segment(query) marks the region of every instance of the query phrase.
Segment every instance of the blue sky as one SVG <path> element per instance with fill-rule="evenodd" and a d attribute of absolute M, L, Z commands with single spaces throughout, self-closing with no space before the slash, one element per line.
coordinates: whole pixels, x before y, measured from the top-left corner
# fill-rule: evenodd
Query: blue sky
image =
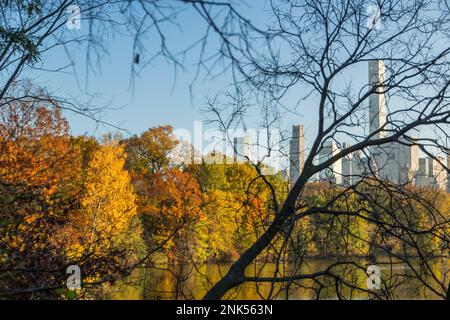
<path fill-rule="evenodd" d="M 96 97 L 92 102 L 97 106 L 107 106 L 116 110 L 109 110 L 100 115 L 102 120 L 125 129 L 133 133 L 139 133 L 148 128 L 156 125 L 169 124 L 175 127 L 184 127 L 189 128 L 193 121 L 201 118 L 200 108 L 207 86 L 198 81 L 194 102 L 191 99 L 189 85 L 192 80 L 192 70 L 178 70 L 176 80 L 173 66 L 162 59 L 155 60 L 153 64 L 146 67 L 136 79 L 134 86 L 130 89 L 131 65 L 133 60 L 131 40 L 125 36 L 118 35 L 114 38 L 108 40 L 108 55 L 103 56 L 101 64 L 96 65 L 100 70 L 89 73 L 86 86 L 86 60 L 82 49 L 76 56 L 75 73 L 68 69 L 72 73 L 34 72 L 33 77 L 40 83 L 56 94 L 64 97 L 71 96 L 82 102 L 89 100 L 92 93 Z M 66 111 L 73 134 L 95 134 L 114 129 L 102 126 L 98 128 L 95 122 Z M 54 68 L 65 65 L 67 61 L 65 54 L 61 49 L 44 58 L 44 65 L 48 68 Z M 186 37 L 193 39 L 193 35 L 189 30 L 185 30 Z M 224 84 L 217 81 L 216 87 Z M 188 61 L 187 66 L 193 61 Z"/>
<path fill-rule="evenodd" d="M 193 129 L 194 121 L 205 119 L 205 115 L 201 110 L 205 107 L 206 98 L 226 89 L 230 82 L 227 74 L 213 80 L 201 78 L 196 81 L 191 95 L 190 86 L 194 78 L 195 64 L 199 52 L 195 50 L 187 55 L 184 62 L 185 70 L 178 69 L 175 75 L 173 65 L 161 58 L 157 59 L 150 65 L 146 66 L 135 80 L 134 85 L 130 88 L 131 67 L 133 59 L 132 51 L 133 43 L 129 37 L 115 33 L 113 38 L 101 39 L 106 45 L 108 52 L 96 66 L 99 70 L 92 70 L 88 75 L 88 79 L 86 83 L 86 58 L 84 48 L 75 53 L 75 69 L 66 69 L 71 73 L 60 73 L 40 71 L 25 72 L 25 77 L 30 77 L 57 95 L 64 97 L 72 97 L 80 102 L 87 101 L 94 95 L 92 103 L 99 107 L 106 106 L 118 110 L 109 110 L 101 114 L 102 120 L 125 129 L 132 133 L 139 133 L 153 126 L 169 124 L 176 128 Z M 178 17 L 179 27 L 166 25 L 168 43 L 173 52 L 177 52 L 189 46 L 202 36 L 206 25 L 193 10 L 187 9 Z M 73 134 L 85 134 L 96 135 L 115 129 L 102 126 L 98 128 L 96 122 L 66 111 Z M 42 58 L 42 68 L 53 69 L 66 65 L 68 61 L 64 50 L 57 48 Z M 264 0 L 257 5 L 261 6 L 256 13 L 250 7 L 241 5 L 240 8 L 247 13 L 253 12 L 252 21 L 262 20 Z M 144 41 L 149 56 L 159 48 L 158 39 L 150 37 Z M 88 28 L 86 21 L 81 21 L 81 30 L 63 30 L 70 36 L 76 37 L 82 35 Z M 147 53 L 141 52 L 141 56 Z"/>
<path fill-rule="evenodd" d="M 187 55 L 184 61 L 185 70 L 177 69 L 176 74 L 172 64 L 163 58 L 159 58 L 143 69 L 135 79 L 134 84 L 130 87 L 133 41 L 128 37 L 116 33 L 113 38 L 103 39 L 108 51 L 94 69 L 89 72 L 86 79 L 86 52 L 83 48 L 75 52 L 75 69 L 69 68 L 62 72 L 33 71 L 25 73 L 25 77 L 30 77 L 56 95 L 81 103 L 89 101 L 97 107 L 106 107 L 111 108 L 98 115 L 101 120 L 127 130 L 124 134 L 138 134 L 151 127 L 169 124 L 176 129 L 186 129 L 194 135 L 194 123 L 208 119 L 212 116 L 204 111 L 207 99 L 228 89 L 231 83 L 229 74 L 220 75 L 213 79 L 202 76 L 193 83 L 196 68 L 195 64 L 198 58 L 198 50 L 194 50 Z M 180 28 L 170 26 L 166 28 L 170 47 L 176 52 L 186 48 L 203 35 L 205 24 L 193 10 L 186 10 L 179 19 Z M 102 133 L 116 130 L 115 128 L 98 124 L 94 121 L 72 112 L 65 112 L 65 116 L 68 118 L 72 134 L 77 135 L 87 134 L 99 137 Z M 42 67 L 46 69 L 56 69 L 68 64 L 67 56 L 63 49 L 57 49 L 42 57 Z M 258 11 L 242 6 L 241 9 L 249 15 L 254 23 L 265 21 L 263 17 L 264 8 L 259 6 Z M 314 121 L 303 120 L 303 116 L 291 116 L 285 124 L 288 131 L 291 123 L 307 123 L 313 128 Z M 145 42 L 146 49 L 150 52 L 160 49 L 157 39 L 149 37 Z M 87 24 L 81 21 L 81 30 L 63 30 L 70 36 L 77 37 L 86 32 Z M 259 115 L 249 114 L 245 121 L 248 128 L 256 128 Z M 295 94 L 286 100 L 292 99 L 292 104 L 296 103 Z M 189 87 L 193 84 L 192 92 Z M 211 47 L 216 44 L 210 42 Z"/>
<path fill-rule="evenodd" d="M 138 134 L 147 129 L 154 126 L 170 124 L 176 129 L 185 129 L 193 134 L 194 122 L 209 119 L 210 115 L 203 112 L 207 98 L 227 89 L 230 82 L 229 74 L 222 75 L 214 79 L 199 78 L 194 84 L 192 95 L 189 87 L 192 83 L 198 54 L 195 50 L 186 57 L 184 64 L 186 70 L 178 70 L 175 77 L 173 66 L 162 58 L 155 60 L 152 65 L 146 66 L 135 80 L 134 85 L 130 88 L 131 67 L 133 59 L 132 52 L 133 43 L 130 38 L 116 33 L 113 38 L 104 39 L 109 54 L 103 56 L 95 71 L 89 72 L 86 83 L 86 59 L 84 50 L 75 53 L 75 72 L 66 73 L 44 72 L 29 72 L 24 75 L 32 78 L 55 94 L 82 102 L 87 101 L 93 96 L 92 104 L 99 107 L 106 106 L 112 108 L 99 115 L 102 120 L 124 129 L 131 134 Z M 175 51 L 181 50 L 199 38 L 206 27 L 193 11 L 187 10 L 180 18 L 180 28 L 168 27 L 169 46 Z M 289 130 L 292 124 L 304 124 L 307 144 L 311 144 L 315 134 L 317 119 L 314 106 L 314 98 L 300 105 L 299 114 L 291 114 L 282 121 L 283 129 Z M 98 127 L 97 123 L 85 117 L 69 112 L 64 113 L 69 121 L 72 134 L 77 135 L 84 134 L 98 136 L 107 131 L 115 131 L 113 127 L 103 126 Z M 59 68 L 67 63 L 66 55 L 63 50 L 54 50 L 42 59 L 43 67 L 48 68 Z M 359 65 L 348 72 L 345 77 L 352 80 L 358 87 L 367 83 L 367 65 Z M 263 4 L 256 8 L 241 7 L 254 23 L 265 23 Z M 293 107 L 303 93 L 300 88 L 293 89 L 286 96 L 283 102 L 287 106 Z M 146 48 L 151 52 L 159 48 L 159 43 L 150 37 L 145 42 Z M 247 127 L 253 128 L 257 126 L 258 114 L 247 116 Z M 88 27 L 82 22 L 82 30 L 65 30 L 76 37 Z"/>

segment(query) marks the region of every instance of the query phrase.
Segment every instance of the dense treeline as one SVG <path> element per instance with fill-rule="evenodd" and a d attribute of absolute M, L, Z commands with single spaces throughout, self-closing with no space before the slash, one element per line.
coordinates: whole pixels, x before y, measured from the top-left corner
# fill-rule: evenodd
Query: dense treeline
<path fill-rule="evenodd" d="M 105 136 L 101 141 L 85 136 L 76 137 L 69 135 L 69 127 L 58 106 L 46 101 L 11 103 L 0 114 L 0 260 L 2 293 L 20 297 L 62 297 L 72 294 L 65 289 L 66 267 L 73 264 L 80 265 L 84 286 L 96 288 L 102 283 L 111 282 L 129 274 L 138 263 L 189 263 L 234 260 L 260 236 L 272 220 L 273 199 L 269 185 L 251 164 L 227 162 L 218 164 L 205 158 L 201 164 L 172 164 L 171 154 L 179 142 L 174 139 L 171 126 L 151 128 L 140 135 L 128 138 Z M 386 213 L 382 229 L 371 213 L 381 197 L 385 197 L 391 208 L 409 218 L 403 223 L 415 230 L 424 230 L 408 239 L 431 256 L 443 254 L 446 248 L 445 240 L 435 236 L 437 229 L 427 233 L 428 219 L 436 219 L 450 207 L 449 196 L 436 192 L 428 192 L 427 197 L 433 206 L 406 198 L 393 199 L 386 193 L 376 194 L 377 188 L 367 180 L 354 188 L 343 192 L 326 183 L 311 183 L 305 191 L 301 206 L 307 208 L 317 207 L 320 214 L 303 217 L 286 240 L 281 235 L 266 252 L 275 258 L 282 251 L 291 259 L 319 256 L 369 256 L 377 253 L 377 243 L 387 243 L 396 254 L 415 254 L 400 246 L 405 243 L 395 228 L 399 221 L 392 221 L 393 230 L 387 230 L 388 220 L 397 218 Z M 281 204 L 288 193 L 288 183 L 277 174 L 266 177 Z M 359 214 L 339 216 L 339 212 L 355 211 Z M 321 208 L 333 209 L 333 214 L 328 215 Z M 430 208 L 442 208 L 437 212 L 429 212 Z M 374 195 L 378 201 L 370 201 Z"/>
<path fill-rule="evenodd" d="M 326 257 L 335 256 L 373 257 L 382 254 L 403 257 L 415 257 L 421 255 L 431 258 L 447 255 L 449 243 L 448 234 L 448 222 L 450 203 L 450 197 L 443 191 L 427 189 L 420 190 L 412 186 L 404 187 L 399 191 L 399 186 L 391 185 L 368 177 L 348 189 L 323 182 L 312 183 L 308 185 L 305 192 L 303 205 L 306 211 L 313 208 L 313 212 L 319 213 L 306 215 L 295 228 L 291 248 L 295 256 L 322 256 Z M 379 183 L 385 183 L 384 189 L 379 187 Z M 421 193 L 421 197 L 413 197 L 417 192 Z"/>
<path fill-rule="evenodd" d="M 27 296 L 55 294 L 51 289 L 64 288 L 67 265 L 76 264 L 82 269 L 85 282 L 93 284 L 101 282 L 129 265 L 136 255 L 140 233 L 140 225 L 137 215 L 136 198 L 132 188 L 129 173 L 124 170 L 125 155 L 123 147 L 112 141 L 105 140 L 100 143 L 92 138 L 70 136 L 67 122 L 62 116 L 59 108 L 42 102 L 24 103 L 12 103 L 2 110 L 0 128 L 0 220 L 1 236 L 0 240 L 1 290 Z"/>

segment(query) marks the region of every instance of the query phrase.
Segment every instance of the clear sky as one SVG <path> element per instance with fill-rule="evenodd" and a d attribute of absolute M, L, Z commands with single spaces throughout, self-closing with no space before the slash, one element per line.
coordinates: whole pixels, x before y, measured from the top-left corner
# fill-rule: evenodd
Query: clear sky
<path fill-rule="evenodd" d="M 113 38 L 102 39 L 108 51 L 102 58 L 96 69 L 91 71 L 86 79 L 86 62 L 85 49 L 75 53 L 75 69 L 66 69 L 70 73 L 35 71 L 28 71 L 24 76 L 32 78 L 55 94 L 64 97 L 71 97 L 73 101 L 84 102 L 89 101 L 97 107 L 107 106 L 109 109 L 97 115 L 104 121 L 124 129 L 130 134 L 138 134 L 153 126 L 170 124 L 176 129 L 185 129 L 193 134 L 195 121 L 202 121 L 212 116 L 203 111 L 207 98 L 225 90 L 230 82 L 229 75 L 221 75 L 214 79 L 202 77 L 194 83 L 192 95 L 190 89 L 193 79 L 198 51 L 194 51 L 187 55 L 184 62 L 185 70 L 178 69 L 175 77 L 174 66 L 161 58 L 154 61 L 152 65 L 146 66 L 135 80 L 134 85 L 130 86 L 131 68 L 133 60 L 132 51 L 133 44 L 130 38 L 116 33 Z M 205 29 L 205 25 L 193 11 L 187 10 L 180 18 L 180 28 L 168 27 L 169 46 L 176 52 L 196 41 Z M 310 112 L 314 99 L 300 105 L 299 114 L 290 115 L 283 120 L 283 129 L 289 131 L 292 124 L 304 124 L 307 146 L 311 144 L 315 133 L 317 120 L 316 112 Z M 76 135 L 85 134 L 98 136 L 103 132 L 116 130 L 107 126 L 100 126 L 94 121 L 67 111 L 66 116 L 69 120 L 72 134 Z M 68 62 L 64 50 L 54 50 L 42 58 L 42 66 L 49 69 L 61 67 Z M 262 0 L 259 7 L 241 7 L 246 15 L 256 23 L 265 23 L 264 15 L 266 11 Z M 358 84 L 367 84 L 367 65 L 360 65 L 350 71 L 347 76 Z M 294 106 L 303 92 L 291 90 L 283 102 L 288 106 Z M 151 52 L 159 49 L 159 43 L 152 38 L 145 40 L 145 47 Z M 247 127 L 255 129 L 259 114 L 254 117 L 250 114 L 247 118 Z M 66 30 L 76 36 L 86 31 L 87 25 L 82 23 L 82 30 Z"/>
<path fill-rule="evenodd" d="M 226 75 L 220 76 L 213 80 L 201 78 L 196 81 L 191 94 L 190 87 L 194 78 L 196 62 L 198 58 L 198 50 L 194 50 L 186 56 L 184 62 L 185 70 L 178 69 L 175 76 L 173 65 L 162 58 L 157 59 L 150 65 L 146 66 L 135 80 L 134 85 L 130 88 L 131 67 L 133 60 L 132 50 L 133 43 L 131 38 L 114 32 L 114 37 L 101 39 L 108 51 L 102 58 L 99 64 L 95 63 L 101 72 L 90 71 L 86 82 L 86 51 L 82 49 L 75 53 L 75 73 L 71 68 L 63 70 L 71 73 L 35 71 L 27 71 L 23 76 L 31 77 L 57 95 L 73 98 L 80 102 L 88 101 L 94 95 L 92 103 L 99 107 L 107 106 L 118 110 L 109 110 L 101 115 L 102 120 L 130 131 L 130 133 L 139 133 L 152 126 L 169 124 L 176 128 L 193 129 L 194 121 L 205 119 L 205 114 L 201 111 L 205 106 L 206 98 L 226 89 L 230 82 Z M 191 45 L 204 34 L 205 24 L 195 11 L 187 7 L 178 18 L 179 27 L 169 25 L 165 25 L 169 47 L 173 52 L 177 52 Z M 96 123 L 85 118 L 68 112 L 66 115 L 70 122 L 72 134 L 98 134 L 113 128 L 98 128 Z M 66 53 L 61 49 L 57 49 L 42 57 L 42 67 L 46 69 L 60 68 L 68 63 Z M 240 5 L 240 9 L 256 23 L 263 20 L 265 1 L 252 3 L 252 7 Z M 143 41 L 148 52 L 140 53 L 149 56 L 160 48 L 158 39 L 150 37 Z M 87 21 L 81 21 L 81 30 L 63 30 L 68 34 L 77 37 L 88 31 Z"/>
<path fill-rule="evenodd" d="M 193 83 L 198 55 L 198 50 L 194 50 L 187 55 L 184 61 L 185 70 L 178 69 L 175 74 L 174 65 L 162 58 L 157 59 L 142 70 L 130 87 L 133 43 L 129 37 L 116 33 L 113 38 L 102 39 L 109 53 L 102 56 L 100 63 L 95 63 L 96 68 L 90 71 L 86 78 L 86 50 L 83 48 L 75 52 L 75 69 L 69 68 L 61 72 L 29 71 L 25 73 L 25 77 L 30 77 L 56 95 L 66 98 L 68 97 L 79 104 L 89 101 L 97 107 L 107 106 L 108 110 L 96 115 L 103 121 L 127 130 L 126 134 L 138 134 L 147 129 L 154 126 L 170 124 L 176 129 L 186 129 L 194 136 L 194 123 L 210 118 L 212 114 L 204 113 L 207 97 L 211 97 L 226 90 L 230 85 L 230 74 L 220 75 L 213 79 L 202 76 Z M 179 27 L 167 26 L 169 47 L 175 52 L 182 50 L 190 45 L 203 35 L 206 25 L 193 10 L 187 10 L 179 17 Z M 117 130 L 112 127 L 101 125 L 83 116 L 70 112 L 65 112 L 65 116 L 68 118 L 72 134 L 100 136 L 104 132 Z M 63 49 L 57 49 L 42 57 L 42 67 L 46 69 L 56 69 L 68 64 L 67 56 Z M 259 6 L 247 7 L 241 6 L 242 10 L 251 18 L 254 23 L 266 22 L 263 16 L 266 11 L 262 0 Z M 309 122 L 301 116 L 291 116 L 286 122 L 286 129 L 290 130 L 290 123 L 304 123 L 314 128 L 313 114 Z M 150 53 L 160 48 L 157 39 L 148 38 L 144 43 Z M 254 117 L 250 113 L 246 119 L 247 128 L 256 128 L 259 120 L 259 114 Z M 81 30 L 64 30 L 70 35 L 79 36 L 86 32 L 87 24 L 81 21 Z M 292 104 L 296 103 L 295 95 L 291 95 Z M 211 46 L 216 45 L 212 41 Z"/>
<path fill-rule="evenodd" d="M 132 133 L 139 133 L 152 126 L 170 124 L 175 127 L 192 128 L 194 120 L 202 119 L 200 110 L 207 92 L 225 86 L 223 79 L 219 79 L 213 83 L 197 81 L 192 101 L 189 87 L 193 78 L 194 53 L 185 63 L 187 70 L 178 70 L 175 79 L 174 66 L 162 59 L 155 60 L 153 64 L 145 67 L 136 79 L 134 85 L 130 88 L 131 68 L 133 60 L 132 49 L 133 43 L 129 37 L 117 34 L 113 39 L 103 39 L 107 44 L 108 54 L 103 56 L 100 64 L 95 64 L 100 71 L 92 70 L 89 74 L 86 82 L 86 64 L 85 49 L 75 55 L 75 73 L 70 69 L 66 69 L 71 73 L 33 72 L 32 77 L 58 95 L 65 97 L 70 96 L 81 102 L 86 102 L 94 95 L 93 105 L 100 107 L 107 106 L 117 110 L 108 110 L 99 115 L 102 120 L 130 131 Z M 66 112 L 73 134 L 94 134 L 115 129 L 106 127 L 97 128 L 97 124 L 85 117 Z M 194 40 L 198 33 L 195 29 L 199 29 L 203 27 L 198 19 L 192 19 L 192 23 L 184 23 L 183 26 L 190 26 L 176 36 L 177 44 L 173 46 L 175 52 L 183 47 L 182 41 L 186 44 Z M 58 50 L 43 58 L 44 68 L 57 68 L 67 63 L 66 53 L 62 50 Z M 156 49 L 149 40 L 146 45 L 151 52 Z M 83 27 L 88 27 L 82 23 L 82 30 L 66 31 L 71 33 L 83 32 Z"/>

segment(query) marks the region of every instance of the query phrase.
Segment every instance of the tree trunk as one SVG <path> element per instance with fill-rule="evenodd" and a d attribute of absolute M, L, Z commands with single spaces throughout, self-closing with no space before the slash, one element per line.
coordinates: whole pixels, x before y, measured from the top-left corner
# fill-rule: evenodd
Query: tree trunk
<path fill-rule="evenodd" d="M 310 170 L 304 170 L 289 194 L 279 214 L 261 237 L 248 249 L 247 249 L 231 267 L 225 276 L 216 283 L 206 294 L 203 298 L 205 300 L 216 300 L 220 299 L 231 289 L 245 282 L 245 270 L 271 242 L 272 240 L 280 230 L 287 218 L 294 213 L 297 198 L 311 174 Z"/>
<path fill-rule="evenodd" d="M 216 300 L 220 299 L 231 289 L 243 283 L 244 281 L 244 274 L 245 270 L 250 263 L 266 248 L 277 233 L 282 223 L 281 219 L 279 222 L 274 221 L 270 227 L 266 231 L 252 246 L 243 253 L 240 257 L 231 267 L 227 274 L 212 287 L 203 298 L 205 300 Z"/>

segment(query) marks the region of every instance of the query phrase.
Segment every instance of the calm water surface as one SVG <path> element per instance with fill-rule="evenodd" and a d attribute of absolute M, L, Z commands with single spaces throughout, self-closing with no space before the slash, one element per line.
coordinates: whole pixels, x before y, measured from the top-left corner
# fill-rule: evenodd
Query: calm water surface
<path fill-rule="evenodd" d="M 135 299 L 139 300 L 152 299 L 201 299 L 214 282 L 218 281 L 229 268 L 231 263 L 203 265 L 197 269 L 191 266 L 151 267 L 139 269 L 126 280 L 113 286 L 109 294 L 103 298 L 112 299 Z M 406 264 L 394 264 L 392 271 L 382 258 L 378 264 L 383 267 L 382 272 L 382 281 L 389 281 L 390 285 L 397 284 L 396 288 L 390 292 L 389 299 L 442 299 L 417 279 L 405 278 L 404 275 L 412 275 L 413 271 Z M 314 299 L 316 292 L 309 287 L 317 285 L 310 280 L 302 282 L 302 287 L 292 285 L 289 290 L 284 289 L 279 285 L 274 286 L 273 293 L 277 293 L 276 298 L 281 299 Z M 271 289 L 271 283 L 256 284 L 252 283 L 246 283 L 230 294 L 227 298 L 236 299 L 259 299 L 266 298 Z M 301 267 L 301 273 L 311 273 L 324 270 L 335 261 L 327 259 L 316 259 L 305 262 Z M 448 283 L 450 266 L 449 259 L 438 259 L 432 267 L 438 281 L 444 280 Z M 257 264 L 250 266 L 247 270 L 247 276 L 253 276 L 259 271 L 260 276 L 272 276 L 277 265 L 269 263 L 262 266 Z M 360 272 L 354 272 L 345 278 L 366 289 L 367 276 L 362 269 Z M 357 299 L 369 299 L 368 293 L 358 292 L 347 289 L 343 291 L 346 298 Z M 325 286 L 320 295 L 320 299 L 337 299 L 334 288 Z M 430 283 L 441 292 L 438 287 L 437 281 L 430 279 Z M 293 264 L 285 266 L 286 270 L 293 270 Z M 418 266 L 418 262 L 413 262 L 413 266 Z"/>

